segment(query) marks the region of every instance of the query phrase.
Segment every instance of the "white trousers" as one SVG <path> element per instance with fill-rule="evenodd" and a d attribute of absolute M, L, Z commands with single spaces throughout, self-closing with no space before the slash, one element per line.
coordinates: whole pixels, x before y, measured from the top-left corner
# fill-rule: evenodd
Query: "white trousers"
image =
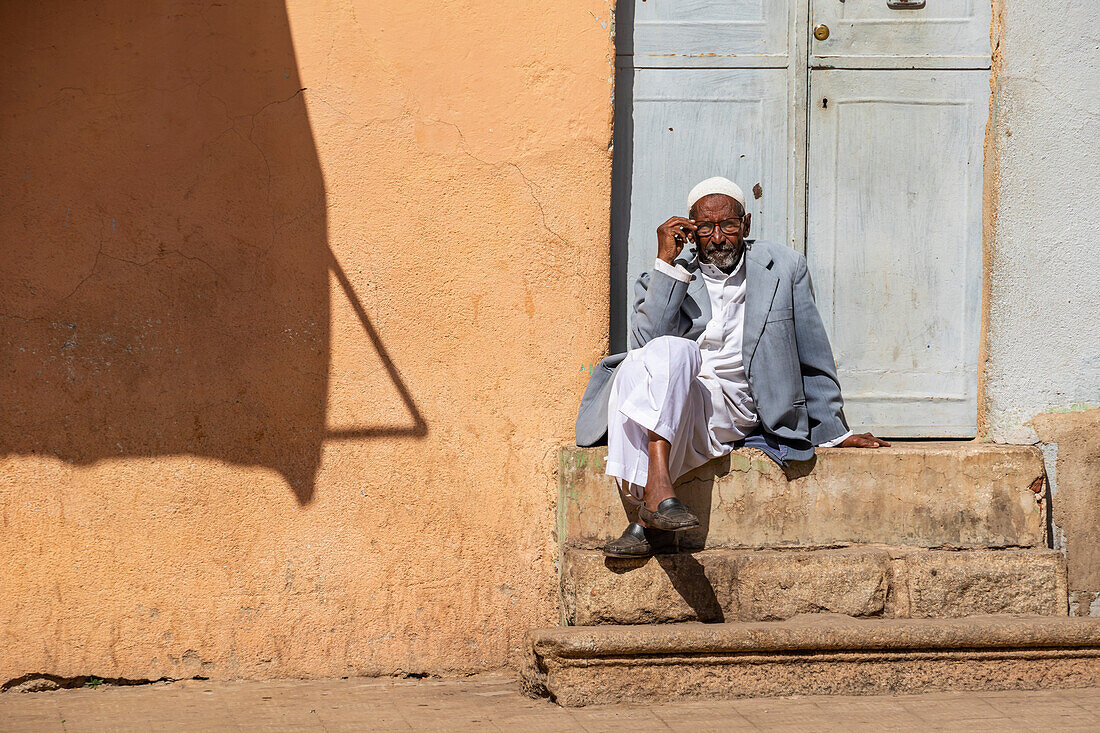
<path fill-rule="evenodd" d="M 648 474 L 649 430 L 670 442 L 669 470 L 673 481 L 689 471 L 715 458 L 728 454 L 736 441 L 744 437 L 750 427 L 727 404 L 716 381 L 700 375 L 703 362 L 699 346 L 695 341 L 664 335 L 629 353 L 617 371 L 610 392 L 608 416 L 608 459 L 605 472 L 631 485 L 629 498 L 640 502 Z"/>

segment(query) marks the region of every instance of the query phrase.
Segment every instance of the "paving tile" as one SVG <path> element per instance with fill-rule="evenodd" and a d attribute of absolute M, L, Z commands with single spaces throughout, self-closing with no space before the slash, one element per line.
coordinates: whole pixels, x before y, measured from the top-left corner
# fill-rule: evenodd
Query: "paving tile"
<path fill-rule="evenodd" d="M 940 697 L 929 700 L 914 699 L 913 697 L 901 698 L 898 703 L 908 712 L 912 713 L 926 722 L 935 723 L 953 720 L 969 720 L 1005 717 L 1002 712 L 984 699 L 975 695 L 971 696 L 944 698 Z"/>
<path fill-rule="evenodd" d="M 814 713 L 773 711 L 766 713 L 753 713 L 744 715 L 747 720 L 761 730 L 769 731 L 776 730 L 800 730 L 805 731 L 846 733 L 851 730 L 850 722 L 842 716 L 833 717 L 820 712 Z"/>
<path fill-rule="evenodd" d="M 666 707 L 655 708 L 654 713 L 669 729 L 677 731 L 692 730 L 713 730 L 746 731 L 756 730 L 756 726 L 743 716 L 731 709 L 712 709 L 694 710 L 686 706 L 679 709 L 670 709 Z"/>
<path fill-rule="evenodd" d="M 845 696 L 831 697 L 816 696 L 803 698 L 804 702 L 811 703 L 819 707 L 826 708 L 835 713 L 856 714 L 866 711 L 879 712 L 890 711 L 905 712 L 897 697 L 889 696 L 871 696 L 849 697 Z"/>
<path fill-rule="evenodd" d="M 583 733 L 584 729 L 580 723 L 574 720 L 568 712 L 563 711 L 559 714 L 531 713 L 520 715 L 493 716 L 492 720 L 500 731 L 522 731 L 522 733 L 557 733 L 561 731 L 577 731 Z"/>
<path fill-rule="evenodd" d="M 1056 730 L 1064 726 L 1093 724 L 1100 732 L 1100 718 L 1080 708 L 1054 712 L 1048 711 L 1006 711 L 1003 716 L 1018 722 L 1022 725 L 1044 730 Z"/>
<path fill-rule="evenodd" d="M 669 729 L 677 733 L 755 733 L 761 729 L 747 722 L 740 724 L 731 724 L 721 719 L 713 720 L 699 720 L 692 719 L 669 724 Z"/>
<path fill-rule="evenodd" d="M 566 710 L 546 700 L 532 700 L 521 695 L 517 683 L 506 677 L 485 675 L 471 678 L 415 680 L 327 680 L 217 683 L 200 681 L 129 688 L 108 688 L 0 695 L 0 731 L 109 731 L 260 731 L 269 732 L 325 730 L 329 733 L 372 731 L 395 733 L 402 731 L 517 731 L 521 733 L 682 731 L 693 733 L 753 731 L 888 731 L 930 733 L 937 731 L 1066 733 L 1074 731 L 1100 731 L 1100 689 L 1005 692 L 951 692 L 919 695 L 851 697 L 797 696 L 783 698 L 680 701 L 662 704 L 619 704 Z"/>
<path fill-rule="evenodd" d="M 671 730 L 666 723 L 657 716 L 652 708 L 633 708 L 595 706 L 573 710 L 571 718 L 589 733 L 621 733 L 625 728 L 632 730 L 663 731 Z"/>
<path fill-rule="evenodd" d="M 54 731 L 65 731 L 64 726 L 60 719 L 53 721 L 46 721 L 38 719 L 21 719 L 15 720 L 6 718 L 0 712 L 0 720 L 3 720 L 3 730 L 10 733 L 48 733 Z"/>
<path fill-rule="evenodd" d="M 893 711 L 888 708 L 880 712 L 871 711 L 849 712 L 826 710 L 827 718 L 840 720 L 846 725 L 856 725 L 871 728 L 895 730 L 919 730 L 924 731 L 929 728 L 929 723 L 910 713 Z"/>
<path fill-rule="evenodd" d="M 1083 709 L 1095 715 L 1100 716 L 1100 701 L 1075 700 L 1074 703 Z"/>
<path fill-rule="evenodd" d="M 1040 731 L 1058 731 L 1065 727 L 1074 726 L 1090 725 L 1100 732 L 1100 720 L 1088 714 L 1062 714 L 1058 715 L 1040 714 L 1025 714 L 1004 716 L 1022 725 Z"/>
<path fill-rule="evenodd" d="M 736 710 L 741 714 L 746 716 L 758 713 L 764 714 L 781 710 L 789 714 L 800 712 L 811 714 L 820 712 L 820 709 L 814 701 L 803 698 L 792 699 L 788 698 L 749 698 L 747 699 L 737 699 L 729 702 L 730 707 Z"/>
<path fill-rule="evenodd" d="M 1033 729 L 1027 726 L 1020 725 L 1017 721 L 1007 718 L 991 718 L 960 719 L 937 722 L 932 729 L 944 733 L 977 733 L 983 731 L 995 731 L 999 733 L 1034 733 Z"/>

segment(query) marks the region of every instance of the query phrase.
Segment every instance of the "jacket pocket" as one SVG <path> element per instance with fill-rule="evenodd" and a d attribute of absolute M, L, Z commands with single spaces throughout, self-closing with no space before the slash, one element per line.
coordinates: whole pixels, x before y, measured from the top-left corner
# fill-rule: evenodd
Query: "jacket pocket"
<path fill-rule="evenodd" d="M 771 322 L 787 320 L 791 320 L 793 317 L 793 308 L 782 308 L 780 309 L 774 309 L 770 311 L 766 319 L 766 322 Z"/>

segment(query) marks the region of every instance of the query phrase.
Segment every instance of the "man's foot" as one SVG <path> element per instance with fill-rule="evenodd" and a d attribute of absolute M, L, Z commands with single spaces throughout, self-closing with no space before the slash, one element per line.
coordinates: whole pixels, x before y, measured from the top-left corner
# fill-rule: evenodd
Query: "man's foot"
<path fill-rule="evenodd" d="M 619 538 L 608 543 L 603 550 L 606 556 L 616 558 L 641 558 L 648 557 L 658 552 L 667 551 L 671 548 L 674 552 L 673 536 L 663 530 L 646 528 L 637 523 L 631 523 Z"/>
<path fill-rule="evenodd" d="M 687 509 L 677 497 L 670 497 L 660 502 L 654 512 L 644 505 L 639 508 L 639 515 L 648 527 L 671 531 L 682 531 L 692 529 L 700 526 L 700 521 L 697 516 Z"/>

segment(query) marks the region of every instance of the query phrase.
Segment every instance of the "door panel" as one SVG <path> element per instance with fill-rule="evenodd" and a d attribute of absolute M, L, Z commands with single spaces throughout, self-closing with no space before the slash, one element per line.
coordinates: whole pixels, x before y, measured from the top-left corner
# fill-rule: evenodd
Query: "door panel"
<path fill-rule="evenodd" d="M 632 284 L 640 273 L 651 269 L 656 255 L 656 228 L 671 215 L 686 215 L 686 195 L 695 183 L 710 176 L 723 175 L 739 183 L 745 191 L 754 235 L 778 242 L 786 241 L 787 213 L 786 204 L 788 151 L 786 70 L 780 69 L 719 70 L 705 69 L 643 69 L 623 72 L 633 74 L 633 163 L 630 178 L 630 209 L 627 280 L 632 286 L 626 298 L 633 298 Z M 754 198 L 753 187 L 759 183 L 760 199 Z"/>
<path fill-rule="evenodd" d="M 702 66 L 711 65 L 735 56 L 741 66 L 755 60 L 757 65 L 786 65 L 788 21 L 788 0 L 623 0 L 619 4 L 619 11 L 633 11 L 633 52 L 637 66 L 678 65 L 695 62 Z"/>
<path fill-rule="evenodd" d="M 885 0 L 812 0 L 812 25 L 824 24 L 830 29 L 829 37 L 823 41 L 811 36 L 811 67 L 867 64 L 871 60 L 894 62 L 900 67 L 935 65 L 941 67 L 949 65 L 953 68 L 989 68 L 991 7 L 988 0 L 929 0 L 923 9 L 891 9 Z"/>
<path fill-rule="evenodd" d="M 988 73 L 981 71 L 900 71 L 815 70 L 811 72 L 807 254 L 819 305 L 836 357 L 850 424 L 889 436 L 974 436 L 976 428 L 976 384 L 981 292 L 981 208 L 983 144 L 988 100 Z"/>

